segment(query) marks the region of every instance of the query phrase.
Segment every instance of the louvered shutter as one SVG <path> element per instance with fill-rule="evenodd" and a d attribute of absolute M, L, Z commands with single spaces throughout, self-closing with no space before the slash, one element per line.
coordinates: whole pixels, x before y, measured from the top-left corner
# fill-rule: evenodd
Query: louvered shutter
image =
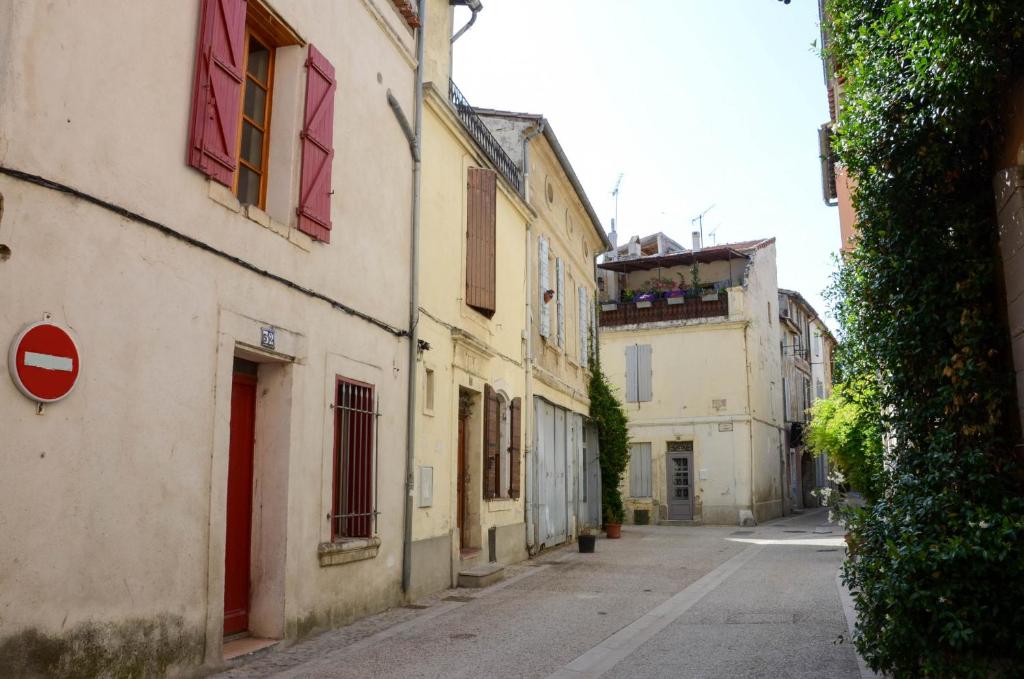
<path fill-rule="evenodd" d="M 635 443 L 630 446 L 630 496 L 636 498 L 646 498 L 652 496 L 651 474 L 652 470 L 651 443 Z"/>
<path fill-rule="evenodd" d="M 188 164 L 220 183 L 232 188 L 237 164 L 237 140 L 241 101 L 241 88 L 243 83 L 246 0 L 203 0 L 201 5 L 188 154 Z"/>
<path fill-rule="evenodd" d="M 652 345 L 638 345 L 637 350 L 637 397 L 638 401 L 644 402 L 652 400 L 652 382 L 653 378 L 652 371 Z"/>
<path fill-rule="evenodd" d="M 510 407 L 510 483 L 509 496 L 514 499 L 519 499 L 521 490 L 521 440 L 522 403 L 520 397 L 515 397 Z"/>
<path fill-rule="evenodd" d="M 467 215 L 467 241 L 466 304 L 489 316 L 496 311 L 496 172 L 481 168 L 470 168 L 468 174 Z"/>
<path fill-rule="evenodd" d="M 565 295 L 564 266 L 563 261 L 560 257 L 555 260 L 556 268 L 556 283 L 557 287 L 556 296 L 557 303 L 556 307 L 557 319 L 557 343 L 560 348 L 564 348 L 565 344 L 565 316 L 564 309 Z"/>
<path fill-rule="evenodd" d="M 547 338 L 550 336 L 550 305 L 545 303 L 544 296 L 545 292 L 550 289 L 548 259 L 549 254 L 548 249 L 548 242 L 545 236 L 540 236 L 538 240 L 539 303 L 539 332 L 542 337 Z"/>
<path fill-rule="evenodd" d="M 329 61 L 310 43 L 306 62 L 307 83 L 303 129 L 300 137 L 302 141 L 302 158 L 300 188 L 298 208 L 298 229 L 317 240 L 329 243 L 331 226 L 332 167 L 334 155 L 333 143 L 334 123 L 334 101 L 336 89 L 335 70 Z"/>
<path fill-rule="evenodd" d="M 630 345 L 625 347 L 625 358 L 626 402 L 637 402 L 638 398 L 637 383 L 637 345 Z"/>
<path fill-rule="evenodd" d="M 500 417 L 499 408 L 500 404 L 497 394 L 490 385 L 485 385 L 484 424 L 484 458 L 483 495 L 484 499 L 491 499 L 496 496 L 499 437 Z"/>
<path fill-rule="evenodd" d="M 581 285 L 578 289 L 578 295 L 579 307 L 578 314 L 579 336 L 579 354 L 580 364 L 585 367 L 588 360 L 588 330 L 587 326 L 588 316 L 587 309 L 588 305 L 587 294 L 587 289 Z"/>

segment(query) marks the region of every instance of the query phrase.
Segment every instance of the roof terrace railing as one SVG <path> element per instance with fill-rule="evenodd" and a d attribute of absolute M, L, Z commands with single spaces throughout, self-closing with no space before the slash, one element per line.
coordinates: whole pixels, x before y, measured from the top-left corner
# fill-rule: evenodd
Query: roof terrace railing
<path fill-rule="evenodd" d="M 449 80 L 449 98 L 454 107 L 459 118 L 471 136 L 502 175 L 515 189 L 519 194 L 523 195 L 523 176 L 522 171 L 504 150 L 452 80 Z"/>

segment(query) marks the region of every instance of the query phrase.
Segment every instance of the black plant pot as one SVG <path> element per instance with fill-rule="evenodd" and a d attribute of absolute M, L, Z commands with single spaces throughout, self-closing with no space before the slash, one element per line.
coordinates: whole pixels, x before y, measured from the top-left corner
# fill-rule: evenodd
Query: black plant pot
<path fill-rule="evenodd" d="M 579 553 L 594 553 L 596 542 L 596 535 L 579 535 L 578 539 Z"/>

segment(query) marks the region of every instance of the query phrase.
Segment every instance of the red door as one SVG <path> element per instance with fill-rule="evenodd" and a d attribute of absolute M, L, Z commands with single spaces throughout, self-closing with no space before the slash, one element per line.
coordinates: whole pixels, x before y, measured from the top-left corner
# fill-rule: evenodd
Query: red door
<path fill-rule="evenodd" d="M 254 435 L 256 392 L 256 365 L 236 358 L 232 385 L 226 524 L 224 604 L 224 635 L 247 631 L 250 588 L 250 561 L 251 539 Z"/>

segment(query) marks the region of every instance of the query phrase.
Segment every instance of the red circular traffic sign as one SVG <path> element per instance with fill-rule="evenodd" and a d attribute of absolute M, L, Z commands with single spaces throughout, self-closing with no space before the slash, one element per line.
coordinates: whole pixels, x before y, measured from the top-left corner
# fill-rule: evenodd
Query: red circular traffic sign
<path fill-rule="evenodd" d="M 68 330 L 49 322 L 44 321 L 31 324 L 22 330 L 12 343 L 9 354 L 9 367 L 12 379 L 19 390 L 29 398 L 42 403 L 54 402 L 65 398 L 74 388 L 80 372 L 80 355 L 75 341 Z"/>

